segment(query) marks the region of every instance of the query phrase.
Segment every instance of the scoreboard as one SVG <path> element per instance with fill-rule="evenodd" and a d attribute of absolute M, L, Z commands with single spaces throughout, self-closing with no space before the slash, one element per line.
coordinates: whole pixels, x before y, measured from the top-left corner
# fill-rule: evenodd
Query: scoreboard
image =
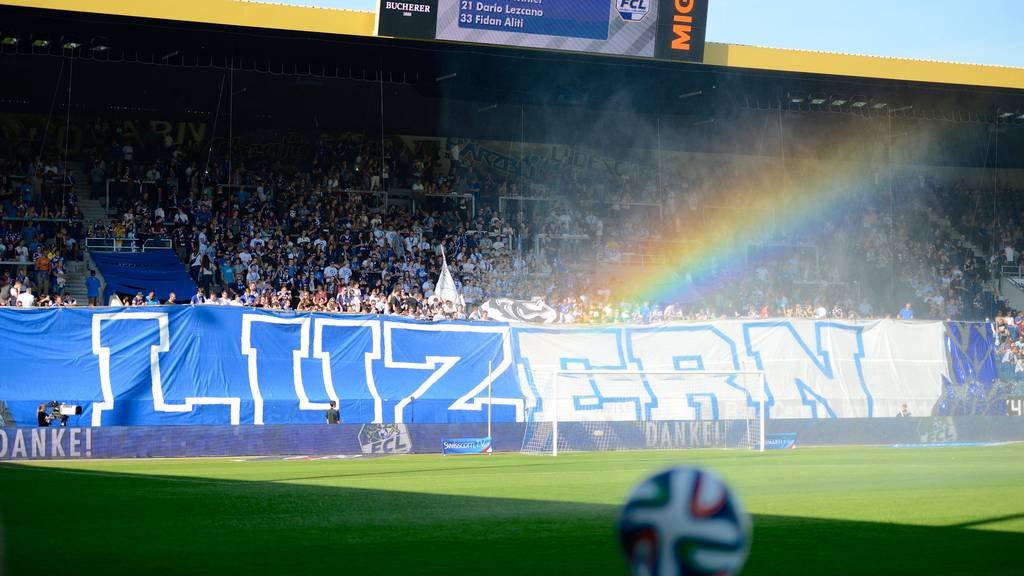
<path fill-rule="evenodd" d="M 541 49 L 702 62 L 708 0 L 379 0 L 377 34 L 383 36 L 432 39 Z"/>
<path fill-rule="evenodd" d="M 132 17 L 190 21 L 227 25 L 324 33 L 423 39 L 625 56 L 703 62 L 708 0 L 377 0 L 377 14 L 337 9 L 341 0 L 1 0 L 0 4 L 55 10 L 107 14 Z"/>

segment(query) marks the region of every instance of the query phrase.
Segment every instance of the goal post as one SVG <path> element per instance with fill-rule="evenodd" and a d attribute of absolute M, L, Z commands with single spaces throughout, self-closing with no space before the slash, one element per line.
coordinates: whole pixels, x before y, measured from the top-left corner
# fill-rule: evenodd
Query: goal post
<path fill-rule="evenodd" d="M 549 453 L 556 456 L 561 451 L 697 448 L 743 448 L 763 451 L 765 447 L 765 378 L 762 370 L 598 370 L 564 369 L 535 374 L 533 405 L 527 409 L 527 422 L 522 447 L 523 453 Z"/>

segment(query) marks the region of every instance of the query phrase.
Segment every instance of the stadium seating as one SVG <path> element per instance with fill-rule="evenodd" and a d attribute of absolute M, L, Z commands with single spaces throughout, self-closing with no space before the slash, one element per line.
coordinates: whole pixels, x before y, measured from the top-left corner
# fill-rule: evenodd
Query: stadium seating
<path fill-rule="evenodd" d="M 89 181 L 89 200 L 105 204 L 109 218 L 83 223 L 74 186 L 61 187 L 61 168 L 57 163 L 4 161 L 4 258 L 9 282 L 33 287 L 42 304 L 54 304 L 41 296 L 66 293 L 67 279 L 58 280 L 63 259 L 78 259 L 83 245 L 95 250 L 126 251 L 173 248 L 211 303 L 339 312 L 391 312 L 424 319 L 483 317 L 477 306 L 492 297 L 543 298 L 558 311 L 560 322 L 660 321 L 670 319 L 774 316 L 867 318 L 893 316 L 903 301 L 913 301 L 916 317 L 974 319 L 990 316 L 1000 307 L 991 281 L 997 260 L 976 257 L 985 238 L 957 233 L 979 217 L 979 207 L 964 211 L 964 189 L 937 186 L 926 174 L 912 174 L 898 181 L 903 218 L 893 218 L 882 190 L 866 186 L 850 191 L 852 210 L 829 216 L 820 224 L 837 242 L 820 243 L 814 231 L 767 232 L 749 239 L 741 263 L 724 262 L 707 272 L 715 293 L 654 302 L 630 301 L 615 289 L 617 271 L 636 266 L 655 268 L 668 264 L 665 235 L 684 236 L 689 223 L 713 210 L 741 212 L 742 206 L 722 206 L 716 192 L 732 184 L 719 174 L 695 171 L 667 203 L 653 202 L 655 185 L 650 175 L 602 182 L 594 171 L 538 169 L 521 192 L 514 181 L 479 172 L 466 159 L 480 154 L 484 143 L 452 139 L 446 152 L 412 147 L 400 136 L 381 143 L 360 134 L 320 134 L 308 148 L 313 157 L 286 165 L 255 150 L 229 158 L 167 144 L 137 149 L 113 136 L 101 139 L 77 175 Z M 465 304 L 445 306 L 433 293 L 443 249 Z M 35 273 L 36 251 L 53 260 L 48 274 Z M 888 287 L 877 284 L 879 273 L 893 275 Z M 937 207 L 927 201 L 934 195 L 944 199 Z M 388 167 L 379 177 L 382 156 Z"/>

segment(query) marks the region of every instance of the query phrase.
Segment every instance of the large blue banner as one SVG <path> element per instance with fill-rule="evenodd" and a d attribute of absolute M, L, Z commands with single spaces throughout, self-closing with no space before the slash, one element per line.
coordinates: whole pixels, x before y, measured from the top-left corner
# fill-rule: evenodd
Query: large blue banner
<path fill-rule="evenodd" d="M 34 425 L 37 406 L 49 400 L 82 405 L 85 411 L 72 425 L 241 424 L 322 423 L 331 400 L 337 401 L 343 423 L 388 422 L 486 422 L 489 383 L 495 421 L 522 421 L 523 399 L 513 374 L 508 325 L 472 323 L 421 323 L 393 317 L 271 313 L 242 308 L 205 306 L 172 306 L 129 309 L 56 309 L 0 310 L 0 328 L 10 341 L 0 348 L 0 395 L 17 425 Z"/>
<path fill-rule="evenodd" d="M 337 401 L 343 424 L 485 423 L 490 403 L 494 422 L 551 421 L 556 415 L 561 422 L 736 420 L 758 418 L 762 402 L 768 419 L 834 419 L 896 416 L 905 409 L 914 415 L 996 413 L 1006 408 L 993 400 L 991 349 L 994 345 L 985 325 L 944 325 L 940 322 L 772 320 L 736 320 L 637 326 L 567 327 L 513 326 L 505 323 L 421 322 L 392 316 L 286 313 L 222 306 L 166 306 L 135 308 L 0 309 L 0 332 L 6 336 L 0 350 L 0 421 L 5 426 L 34 426 L 39 405 L 53 401 L 82 405 L 83 415 L 71 417 L 70 426 L 262 424 L 322 424 L 331 401 Z M 602 370 L 602 374 L 562 375 L 556 394 L 553 373 L 557 370 Z M 682 375 L 690 371 L 726 371 L 717 376 Z M 660 371 L 661 375 L 636 374 L 637 370 Z"/>
<path fill-rule="evenodd" d="M 964 415 L 1006 415 L 1006 388 L 1000 387 L 999 362 L 996 352 L 996 336 L 991 324 L 983 323 L 949 322 L 946 326 L 945 344 L 949 368 L 949 378 L 944 378 L 942 394 L 933 411 L 935 415 L 959 416 Z"/>

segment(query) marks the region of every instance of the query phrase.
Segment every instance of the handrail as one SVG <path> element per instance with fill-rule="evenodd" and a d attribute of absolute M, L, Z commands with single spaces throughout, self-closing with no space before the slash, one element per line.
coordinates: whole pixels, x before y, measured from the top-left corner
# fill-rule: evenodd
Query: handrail
<path fill-rule="evenodd" d="M 629 208 L 634 207 L 640 207 L 657 208 L 659 221 L 664 221 L 664 207 L 662 203 L 650 201 L 632 201 L 628 202 L 609 200 L 596 200 L 574 199 L 562 196 L 543 197 L 523 196 L 498 196 L 498 207 L 499 213 L 506 214 L 506 204 L 513 201 L 548 202 L 571 202 L 575 204 L 603 205 L 608 206 L 617 206 Z"/>
<path fill-rule="evenodd" d="M 155 185 L 157 182 L 150 180 L 145 180 L 141 178 L 107 178 L 105 188 L 106 195 L 104 204 L 105 216 L 110 217 L 110 184 L 113 182 L 128 183 L 133 183 Z"/>
<path fill-rule="evenodd" d="M 1006 277 L 1017 278 L 1024 276 L 1024 267 L 1017 265 L 1002 265 L 1000 268 L 1000 272 L 1002 276 Z"/>
<path fill-rule="evenodd" d="M 83 222 L 83 218 L 52 218 L 30 217 L 12 217 L 2 216 L 0 219 L 7 221 L 20 222 Z"/>
<path fill-rule="evenodd" d="M 476 197 L 472 194 L 466 193 L 462 194 L 454 193 L 449 194 L 431 193 L 424 193 L 422 197 L 429 198 L 468 199 L 470 203 L 470 218 L 475 217 L 476 213 Z M 416 210 L 415 196 L 413 196 L 413 209 Z M 411 195 L 414 191 L 408 189 Z M 407 189 L 399 189 L 403 191 Z"/>
<path fill-rule="evenodd" d="M 141 239 L 137 238 L 126 238 L 122 237 L 114 238 L 101 238 L 93 237 L 85 239 L 85 246 L 87 250 L 98 252 L 143 252 L 151 250 L 172 249 L 172 243 L 170 239 L 164 238 L 153 238 L 147 239 L 139 246 Z"/>
<path fill-rule="evenodd" d="M 539 233 L 534 236 L 539 240 L 547 240 L 551 239 L 560 240 L 590 240 L 592 236 L 585 234 L 564 234 L 556 233 L 552 234 L 544 233 Z"/>
<path fill-rule="evenodd" d="M 625 206 L 645 206 L 662 208 L 661 202 L 647 201 L 632 201 L 628 202 L 611 200 L 599 200 L 575 199 L 563 196 L 547 196 L 549 197 L 537 196 L 508 195 L 504 196 L 499 196 L 499 200 L 532 201 L 557 202 L 566 201 L 570 201 L 577 204 L 601 204 Z"/>

